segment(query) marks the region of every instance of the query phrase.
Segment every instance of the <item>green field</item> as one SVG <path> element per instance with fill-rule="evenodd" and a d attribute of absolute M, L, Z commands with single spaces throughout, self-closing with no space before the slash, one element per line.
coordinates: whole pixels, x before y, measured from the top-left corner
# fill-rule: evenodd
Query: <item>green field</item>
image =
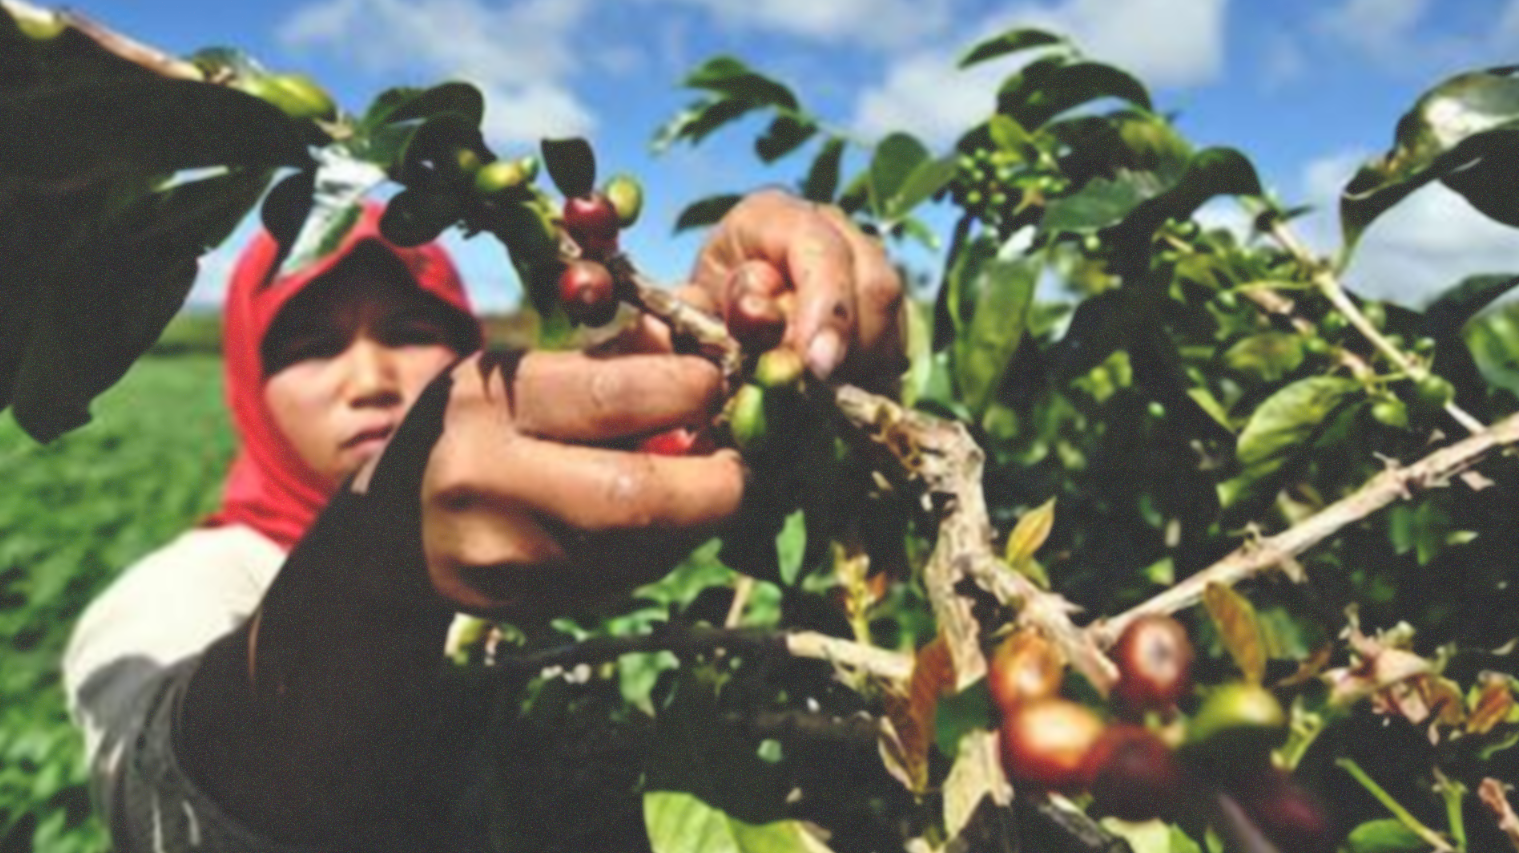
<path fill-rule="evenodd" d="M 65 716 L 57 662 L 73 622 L 95 591 L 130 564 L 214 508 L 234 444 L 223 403 L 219 358 L 191 352 L 178 357 L 151 356 L 140 360 L 121 383 L 96 402 L 93 423 L 42 447 L 20 432 L 8 414 L 0 418 L 0 551 L 0 633 L 11 639 L 0 672 L 0 851 L 104 851 L 104 834 L 90 813 L 84 789 L 80 742 Z"/>

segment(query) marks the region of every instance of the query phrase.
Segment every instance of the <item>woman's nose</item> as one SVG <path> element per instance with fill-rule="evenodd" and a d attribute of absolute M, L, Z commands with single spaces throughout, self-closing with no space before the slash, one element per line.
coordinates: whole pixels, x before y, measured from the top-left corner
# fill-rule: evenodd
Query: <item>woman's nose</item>
<path fill-rule="evenodd" d="M 366 336 L 359 336 L 344 355 L 347 366 L 347 398 L 351 406 L 385 406 L 398 405 L 402 400 L 400 375 L 390 349 Z"/>

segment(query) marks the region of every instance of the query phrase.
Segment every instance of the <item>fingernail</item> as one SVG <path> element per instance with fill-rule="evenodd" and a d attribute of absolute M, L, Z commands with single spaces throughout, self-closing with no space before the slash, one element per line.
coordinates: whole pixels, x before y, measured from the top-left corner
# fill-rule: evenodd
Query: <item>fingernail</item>
<path fill-rule="evenodd" d="M 818 333 L 808 348 L 807 361 L 809 369 L 820 379 L 827 379 L 837 367 L 843 353 L 842 342 L 837 332 L 830 328 L 825 328 Z"/>

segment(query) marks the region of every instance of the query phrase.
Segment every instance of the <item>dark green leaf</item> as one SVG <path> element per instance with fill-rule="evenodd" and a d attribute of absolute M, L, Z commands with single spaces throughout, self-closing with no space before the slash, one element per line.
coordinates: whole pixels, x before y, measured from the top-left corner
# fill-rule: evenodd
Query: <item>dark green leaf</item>
<path fill-rule="evenodd" d="M 1383 819 L 1362 823 L 1351 832 L 1346 840 L 1349 853 L 1411 853 L 1428 850 L 1430 846 L 1427 841 L 1396 819 Z"/>
<path fill-rule="evenodd" d="M 687 140 L 693 145 L 700 142 L 710 134 L 725 125 L 759 108 L 759 104 L 741 99 L 723 99 L 700 102 L 679 115 L 657 133 L 654 142 L 655 151 L 663 151 L 679 140 Z"/>
<path fill-rule="evenodd" d="M 952 154 L 940 158 L 921 162 L 907 177 L 886 203 L 885 218 L 889 220 L 900 220 L 918 205 L 927 200 L 944 187 L 953 179 L 958 169 L 956 157 Z"/>
<path fill-rule="evenodd" d="M 462 116 L 472 125 L 478 127 L 484 117 L 485 101 L 480 90 L 472 84 L 454 81 L 441 84 L 427 89 L 407 88 L 396 88 L 385 91 L 372 102 L 360 123 L 360 128 L 371 129 L 384 124 L 426 119 L 444 113 L 454 113 Z"/>
<path fill-rule="evenodd" d="M 720 56 L 709 60 L 690 74 L 684 81 L 685 86 L 717 92 L 731 99 L 743 101 L 755 105 L 773 106 L 792 111 L 799 110 L 799 104 L 790 89 L 778 82 L 755 71 L 739 59 L 729 56 Z"/>
<path fill-rule="evenodd" d="M 955 378 L 963 401 L 973 414 L 979 417 L 1000 387 L 1014 354 L 1023 338 L 1036 284 L 1043 265 L 1031 259 L 1005 260 L 993 257 L 980 269 L 976 286 L 979 296 L 968 330 L 957 338 L 954 352 Z"/>
<path fill-rule="evenodd" d="M 1118 227 L 1128 236 L 1147 239 L 1161 225 L 1170 219 L 1187 220 L 1206 202 L 1220 195 L 1240 195 L 1257 196 L 1262 194 L 1262 188 L 1254 166 L 1243 154 L 1232 148 L 1213 147 L 1197 152 L 1188 163 L 1186 169 L 1173 187 L 1137 206 Z"/>
<path fill-rule="evenodd" d="M 296 125 L 275 107 L 251 95 L 225 87 L 159 77 L 150 80 L 95 82 L 10 93 L 0 96 L 0 163 L 0 173 L 40 182 L 73 186 L 119 174 L 162 173 L 219 166 L 272 168 L 280 166 L 306 167 L 312 162 Z"/>
<path fill-rule="evenodd" d="M 1030 49 L 1065 43 L 1065 39 L 1058 35 L 1041 30 L 1030 28 L 1020 28 L 1011 30 L 981 42 L 974 46 L 960 59 L 958 65 L 961 69 L 995 58 Z"/>
<path fill-rule="evenodd" d="M 1110 65 L 1092 62 L 1080 62 L 1042 67 L 1034 74 L 1032 65 L 1008 81 L 998 95 L 997 111 L 1013 118 L 1026 128 L 1038 128 L 1051 119 L 1071 109 L 1100 99 L 1117 98 L 1149 110 L 1151 106 L 1149 93 L 1142 83 L 1128 73 Z"/>
<path fill-rule="evenodd" d="M 756 153 L 763 162 L 772 162 L 794 151 L 814 135 L 818 128 L 812 121 L 798 118 L 788 113 L 783 113 L 776 116 L 764 133 L 756 141 Z"/>
<path fill-rule="evenodd" d="M 682 211 L 678 218 L 674 229 L 676 233 L 694 228 L 709 226 L 717 222 L 742 200 L 743 194 L 726 194 L 707 197 L 691 204 Z"/>
<path fill-rule="evenodd" d="M 1434 298 L 1425 310 L 1427 321 L 1457 334 L 1470 319 L 1497 299 L 1519 285 L 1519 276 L 1508 274 L 1494 275 L 1471 275 Z"/>
<path fill-rule="evenodd" d="M 1379 216 L 1425 183 L 1441 179 L 1485 214 L 1509 225 L 1519 225 L 1519 208 L 1514 201 L 1514 165 L 1519 154 L 1519 85 L 1514 68 L 1496 68 L 1456 75 L 1424 93 L 1398 122 L 1393 147 L 1385 155 L 1364 165 L 1343 190 L 1340 204 L 1342 234 L 1347 249 L 1353 247 L 1367 227 Z"/>
<path fill-rule="evenodd" d="M 838 187 L 841 162 L 845 147 L 845 140 L 840 137 L 830 137 L 814 160 L 802 187 L 803 198 L 820 203 L 831 203 Z"/>
<path fill-rule="evenodd" d="M 878 217 L 886 218 L 893 197 L 897 195 L 911 174 L 929 158 L 929 153 L 920 141 L 909 134 L 898 132 L 889 135 L 876 146 L 869 169 L 869 190 L 872 209 Z"/>
<path fill-rule="evenodd" d="M 595 156 L 589 143 L 584 138 L 574 137 L 561 139 L 546 139 L 541 142 L 545 168 L 559 192 L 567 198 L 575 198 L 587 196 L 594 190 L 596 171 Z"/>

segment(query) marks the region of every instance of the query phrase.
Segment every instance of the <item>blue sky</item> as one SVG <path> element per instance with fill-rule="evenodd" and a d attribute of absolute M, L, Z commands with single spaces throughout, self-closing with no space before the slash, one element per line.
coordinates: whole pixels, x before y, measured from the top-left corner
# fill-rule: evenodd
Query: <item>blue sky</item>
<path fill-rule="evenodd" d="M 1317 204 L 1322 212 L 1302 224 L 1307 236 L 1320 247 L 1334 244 L 1333 198 L 1359 162 L 1386 149 L 1395 123 L 1421 91 L 1459 70 L 1519 62 L 1519 0 L 1026 0 L 995 4 L 977 0 L 268 0 L 259 4 L 169 0 L 77 0 L 73 8 L 140 40 L 180 55 L 208 45 L 238 45 L 273 69 L 310 72 L 353 111 L 386 86 L 468 78 L 488 94 L 487 134 L 498 153 L 527 152 L 542 135 L 585 134 L 591 139 L 606 170 L 630 170 L 644 177 L 650 201 L 643 220 L 624 240 L 645 267 L 667 281 L 683 275 L 698 244 L 695 236 L 670 236 L 677 210 L 696 197 L 794 179 L 806 166 L 803 156 L 763 169 L 752 155 L 753 123 L 725 129 L 699 149 L 679 148 L 654 159 L 648 145 L 656 128 L 692 99 L 676 85 L 687 69 L 717 53 L 732 53 L 793 86 L 809 108 L 867 140 L 896 129 L 910 130 L 941 151 L 966 126 L 989 113 L 996 85 L 1015 68 L 1008 60 L 957 73 L 953 61 L 968 44 L 1014 25 L 1037 25 L 1067 33 L 1088 55 L 1127 67 L 1152 87 L 1158 110 L 1177 113 L 1179 125 L 1196 143 L 1238 146 L 1255 160 L 1266 182 L 1285 202 Z M 1412 303 L 1469 273 L 1519 271 L 1519 232 L 1489 223 L 1453 195 L 1437 187 L 1419 192 L 1369 231 L 1349 276 L 1359 290 Z M 500 250 L 481 239 L 453 242 L 478 302 L 491 307 L 510 306 L 518 291 Z M 193 299 L 216 301 L 232 250 L 209 254 Z M 1228 207 L 1206 211 L 1218 222 L 1234 221 Z"/>

